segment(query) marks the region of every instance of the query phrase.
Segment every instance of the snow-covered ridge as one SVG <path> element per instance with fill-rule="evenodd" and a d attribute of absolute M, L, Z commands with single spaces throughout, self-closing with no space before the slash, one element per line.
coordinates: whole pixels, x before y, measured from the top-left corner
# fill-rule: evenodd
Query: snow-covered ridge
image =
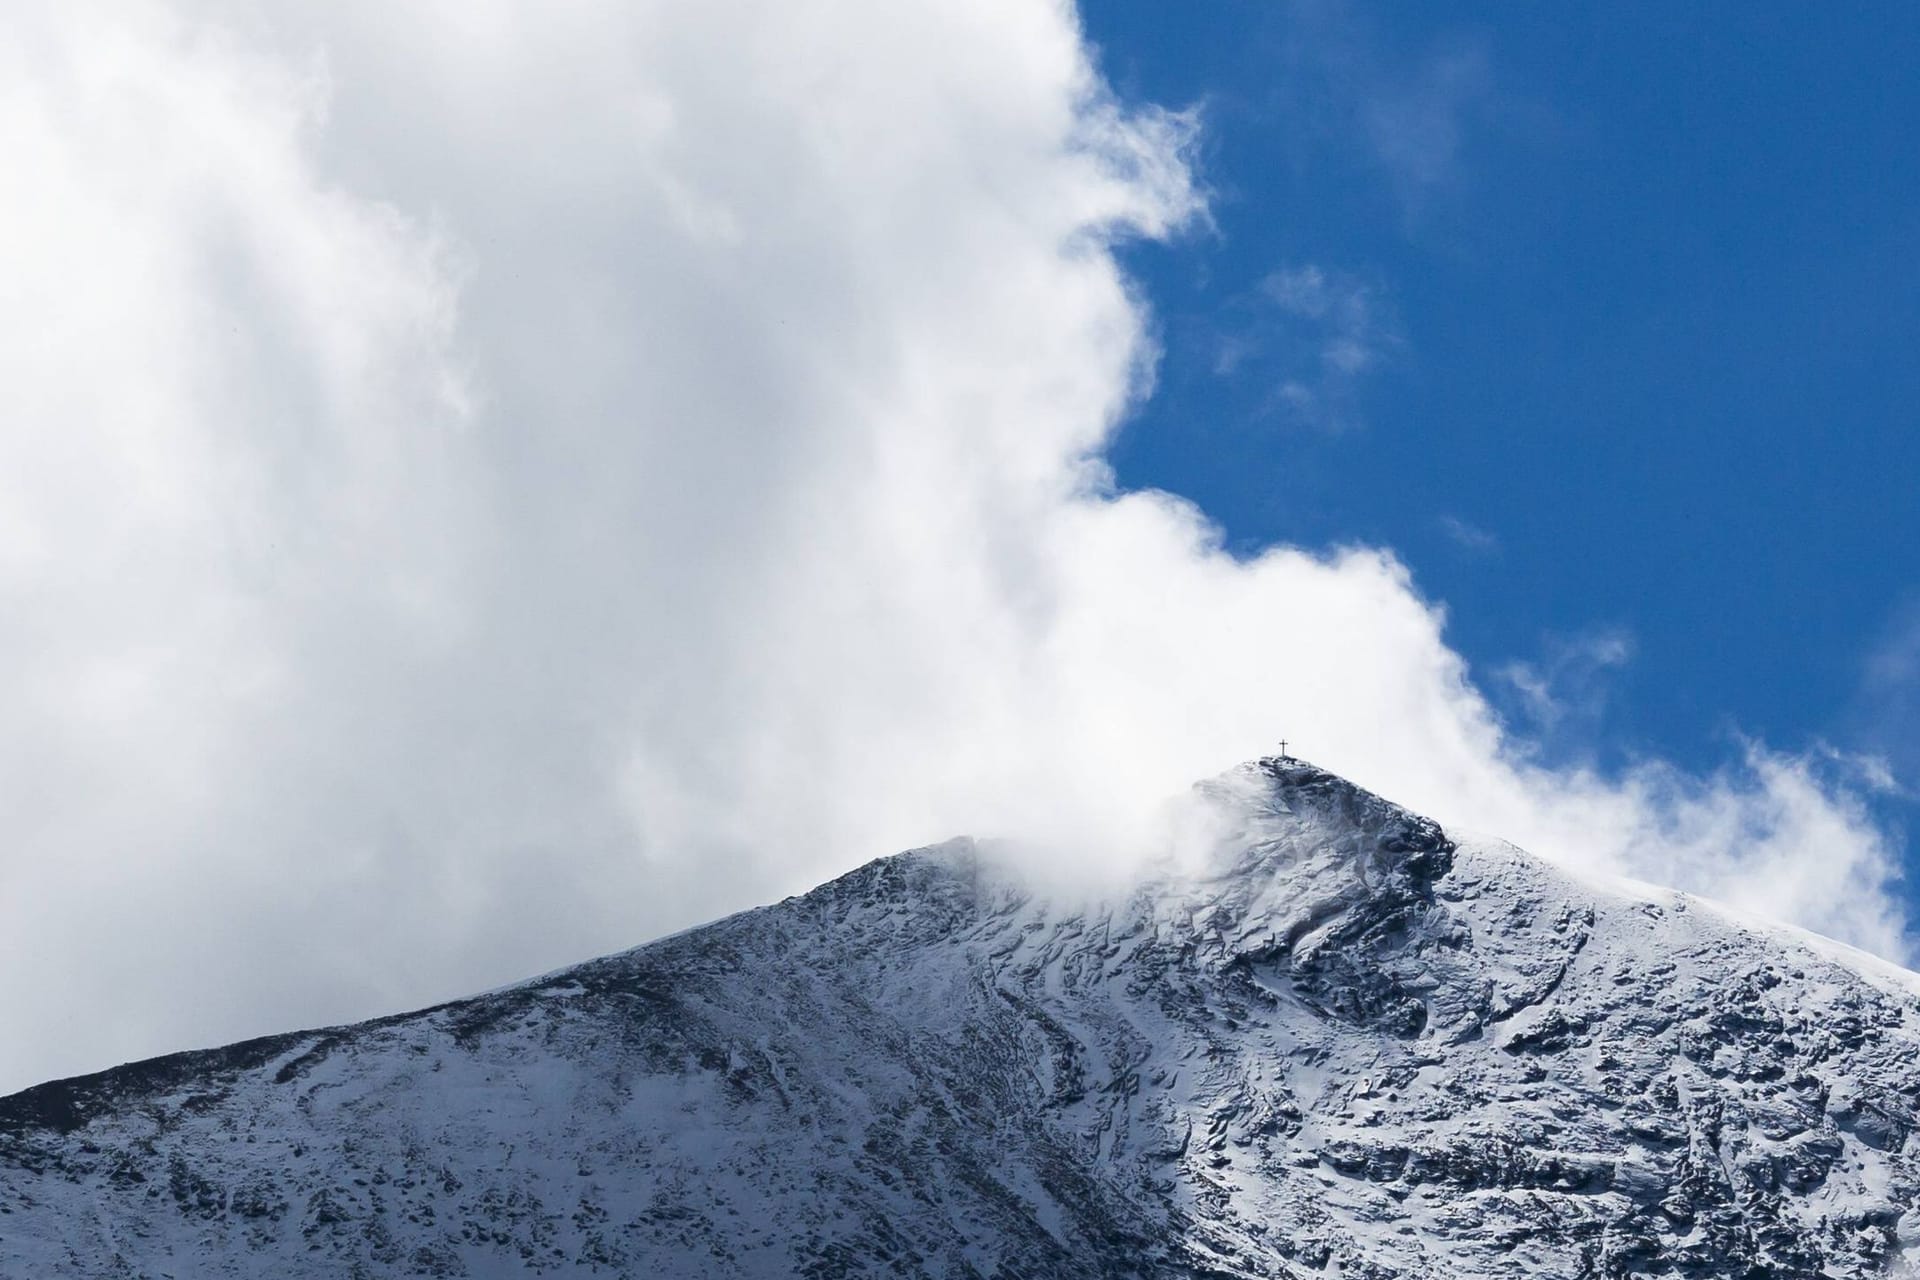
<path fill-rule="evenodd" d="M 1793 930 L 1747 926 L 1688 898 L 1587 885 L 1498 841 L 1454 841 L 1436 825 L 1301 762 L 1268 758 L 1202 786 L 1225 817 L 1210 857 L 1168 867 L 1120 901 L 1068 909 L 1030 893 L 965 840 L 874 862 L 803 896 L 489 995 L 393 1018 L 164 1058 L 0 1098 L 0 1276 L 562 1275 L 1303 1276 L 1882 1275 L 1920 1238 L 1920 1162 L 1911 1136 L 1920 1099 L 1920 995 L 1897 974 L 1865 973 Z"/>

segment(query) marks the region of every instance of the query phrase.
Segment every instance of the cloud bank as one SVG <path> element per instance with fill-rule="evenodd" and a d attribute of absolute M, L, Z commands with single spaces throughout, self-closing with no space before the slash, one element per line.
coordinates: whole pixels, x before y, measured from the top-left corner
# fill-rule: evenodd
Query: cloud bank
<path fill-rule="evenodd" d="M 1100 451 L 1152 375 L 1148 318 L 1110 250 L 1120 237 L 1174 235 L 1201 212 L 1187 117 L 1112 99 L 1066 6 L 1030 0 L 664 5 L 142 3 L 110 14 L 28 2 L 0 54 L 0 156 L 19 181 L 0 205 L 0 234 L 17 252 L 0 278 L 0 689 L 0 1089 L 148 1053 L 380 1012 L 509 980 L 799 889 L 870 857 L 964 831 L 1015 834 L 1069 862 L 1124 863 L 1160 800 L 1288 735 L 1313 759 L 1409 804 L 1581 865 L 1680 884 L 1900 954 L 1886 841 L 1826 766 L 1759 748 L 1708 779 L 1651 761 L 1621 778 L 1543 766 L 1494 715 L 1403 566 L 1378 548 L 1229 555 L 1203 513 L 1170 494 L 1115 491 Z"/>

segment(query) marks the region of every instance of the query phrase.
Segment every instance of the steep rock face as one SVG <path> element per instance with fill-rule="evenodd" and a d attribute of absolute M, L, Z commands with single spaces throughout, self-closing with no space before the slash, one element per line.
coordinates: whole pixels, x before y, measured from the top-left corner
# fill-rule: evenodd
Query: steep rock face
<path fill-rule="evenodd" d="M 0 1099 L 0 1275 L 13 1276 L 1132 1276 L 1864 1276 L 1890 1273 L 1920 1237 L 1920 980 L 1791 930 L 1744 925 L 1681 895 L 1586 885 L 1504 844 L 1454 842 L 1435 825 L 1297 761 L 1266 759 L 1204 786 L 1226 824 L 1211 855 L 1157 873 L 1122 902 L 1071 906 L 1030 895 L 965 840 L 880 861 L 800 897 L 504 991 L 404 1016 L 160 1059 Z"/>

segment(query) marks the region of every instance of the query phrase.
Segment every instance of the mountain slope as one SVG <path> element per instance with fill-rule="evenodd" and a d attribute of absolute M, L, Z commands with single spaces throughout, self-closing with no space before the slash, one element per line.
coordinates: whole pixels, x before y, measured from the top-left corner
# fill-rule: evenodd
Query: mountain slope
<path fill-rule="evenodd" d="M 1920 1089 L 1920 980 L 1789 930 L 1744 925 L 1682 895 L 1591 886 L 1500 843 L 1467 843 L 1333 776 L 1290 760 L 1261 760 L 1206 786 L 1230 827 L 1208 862 L 1163 872 L 1117 905 L 1066 907 L 1029 894 L 965 840 L 878 861 L 806 895 L 503 991 L 400 1017 L 160 1059 L 0 1099 L 0 1273 L 9 1276 L 703 1276 L 1859 1276 L 1885 1274 L 1920 1236 L 1920 1158 L 1911 1137 Z"/>

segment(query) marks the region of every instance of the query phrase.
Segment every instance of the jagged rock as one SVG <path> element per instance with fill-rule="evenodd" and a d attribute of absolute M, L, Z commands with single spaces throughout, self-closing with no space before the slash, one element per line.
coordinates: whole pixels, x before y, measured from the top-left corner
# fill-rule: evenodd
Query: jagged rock
<path fill-rule="evenodd" d="M 1920 1089 L 1920 979 L 1805 934 L 1738 923 L 1682 895 L 1585 883 L 1504 844 L 1456 843 L 1435 825 L 1298 761 L 1267 759 L 1202 787 L 1228 820 L 1227 838 L 1202 866 L 1165 866 L 1120 901 L 1069 906 L 1037 895 L 967 840 L 881 860 L 803 896 L 503 991 L 403 1016 L 158 1059 L 0 1099 L 0 1275 L 28 1277 L 428 1275 L 1111 1277 L 1860 1277 L 1887 1274 L 1920 1234 L 1920 1165 L 1911 1136 Z"/>

